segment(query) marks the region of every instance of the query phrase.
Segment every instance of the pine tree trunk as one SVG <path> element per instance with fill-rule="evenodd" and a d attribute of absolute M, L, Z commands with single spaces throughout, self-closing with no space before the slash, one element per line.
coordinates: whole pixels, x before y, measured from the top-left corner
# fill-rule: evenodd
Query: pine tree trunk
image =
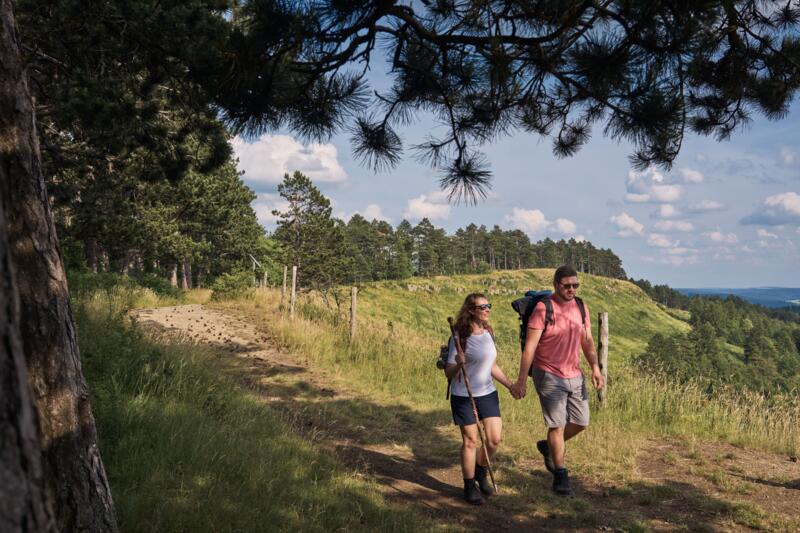
<path fill-rule="evenodd" d="M 172 263 L 170 267 L 170 279 L 169 277 L 170 282 L 173 287 L 177 287 L 178 285 L 178 267 L 177 263 Z"/>
<path fill-rule="evenodd" d="M 182 276 L 181 277 L 181 289 L 187 290 L 192 288 L 191 271 L 191 263 L 188 261 L 183 261 L 181 267 Z"/>
<path fill-rule="evenodd" d="M 98 245 L 96 240 L 92 238 L 88 238 L 85 243 L 85 252 L 86 262 L 88 267 L 92 272 L 97 273 L 98 269 Z"/>
<path fill-rule="evenodd" d="M 56 529 L 60 531 L 112 532 L 117 530 L 110 491 L 97 443 L 97 436 L 86 384 L 81 369 L 76 335 L 68 298 L 67 284 L 43 177 L 31 98 L 27 83 L 27 76 L 20 58 L 11 0 L 0 0 L 0 144 L 2 200 L 8 227 L 9 255 L 15 271 L 20 304 L 20 330 L 34 403 L 39 416 L 39 445 L 43 452 L 42 464 L 46 488 L 53 494 Z"/>
<path fill-rule="evenodd" d="M 5 217 L 0 200 L 0 470 L 3 479 L 0 483 L 0 531 L 11 533 L 27 531 L 55 532 L 54 526 L 51 494 L 46 490 L 41 463 L 42 456 L 37 433 L 36 412 L 32 400 L 19 329 L 19 303 L 8 250 Z M 6 162 L 0 153 L 0 180 L 5 181 Z M 7 134 L 4 120 L 0 130 L 0 138 L 5 139 Z M 0 58 L 5 58 L 5 51 L 0 49 Z M 3 33 L 7 32 L 3 16 Z M 6 94 L 0 94 L 0 99 L 5 100 Z"/>

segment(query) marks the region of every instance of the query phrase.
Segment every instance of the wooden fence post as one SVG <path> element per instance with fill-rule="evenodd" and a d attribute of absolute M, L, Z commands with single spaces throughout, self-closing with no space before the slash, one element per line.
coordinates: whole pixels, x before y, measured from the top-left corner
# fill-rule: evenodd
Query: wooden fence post
<path fill-rule="evenodd" d="M 605 386 L 598 391 L 598 396 L 601 406 L 605 406 L 607 400 L 608 378 L 608 338 L 609 334 L 608 323 L 608 312 L 603 312 L 598 315 L 599 330 L 598 349 L 599 363 L 600 369 L 604 379 Z"/>
<path fill-rule="evenodd" d="M 294 313 L 296 298 L 296 290 L 297 270 L 297 266 L 292 266 L 292 280 L 290 302 L 290 317 L 292 318 L 294 317 Z"/>
<path fill-rule="evenodd" d="M 357 302 L 357 287 L 351 287 L 351 296 L 350 319 L 350 339 L 351 343 L 354 340 L 356 332 Z"/>
<path fill-rule="evenodd" d="M 285 300 L 287 284 L 287 267 L 288 266 L 284 265 L 283 270 L 283 278 L 282 291 L 281 296 L 280 309 L 284 309 Z"/>

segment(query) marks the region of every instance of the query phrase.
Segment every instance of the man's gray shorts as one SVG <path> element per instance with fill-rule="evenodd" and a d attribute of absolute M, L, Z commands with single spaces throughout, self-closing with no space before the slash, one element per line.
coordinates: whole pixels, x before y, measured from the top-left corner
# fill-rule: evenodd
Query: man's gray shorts
<path fill-rule="evenodd" d="M 571 423 L 583 426 L 588 426 L 590 417 L 588 392 L 583 375 L 572 378 L 562 378 L 539 369 L 533 369 L 533 376 L 534 385 L 538 394 L 545 422 L 549 428 L 565 427 L 567 423 Z"/>

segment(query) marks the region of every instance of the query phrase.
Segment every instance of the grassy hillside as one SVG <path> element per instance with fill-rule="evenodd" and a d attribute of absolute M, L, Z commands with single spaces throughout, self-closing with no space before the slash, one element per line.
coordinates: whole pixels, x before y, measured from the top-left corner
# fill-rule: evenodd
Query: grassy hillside
<path fill-rule="evenodd" d="M 527 290 L 549 288 L 553 270 L 544 269 L 471 276 L 442 277 L 368 284 L 360 290 L 358 301 L 358 333 L 356 342 L 349 344 L 346 303 L 339 312 L 325 310 L 314 296 L 301 297 L 295 321 L 278 312 L 279 291 L 263 293 L 253 299 L 219 304 L 231 311 L 247 311 L 289 349 L 304 355 L 310 363 L 326 365 L 353 386 L 370 394 L 402 403 L 421 413 L 445 409 L 445 380 L 434 364 L 439 345 L 447 339 L 446 316 L 454 316 L 467 292 L 483 290 L 494 304 L 492 321 L 497 332 L 500 365 L 512 379 L 518 372 L 519 356 L 517 319 L 509 303 Z M 576 443 L 570 457 L 586 471 L 597 471 L 604 476 L 626 476 L 621 464 L 633 458 L 641 440 L 666 433 L 693 439 L 715 439 L 795 454 L 800 448 L 800 403 L 795 395 L 768 400 L 760 395 L 734 391 L 719 392 L 711 399 L 696 385 L 671 383 L 667 380 L 641 374 L 629 363 L 655 332 L 667 333 L 689 330 L 686 323 L 654 303 L 637 287 L 627 282 L 581 274 L 580 296 L 585 300 L 591 313 L 595 337 L 597 312 L 608 311 L 610 319 L 609 364 L 609 404 L 606 410 L 600 410 L 592 393 L 593 428 Z M 530 436 L 544 433 L 539 407 L 532 390 L 526 399 L 515 402 L 505 390 L 500 391 L 503 414 L 507 428 L 504 452 L 518 458 L 533 456 L 535 439 Z M 448 417 L 442 417 L 442 425 L 448 425 Z"/>
<path fill-rule="evenodd" d="M 472 292 L 484 292 L 493 304 L 492 321 L 502 353 L 518 358 L 518 319 L 510 304 L 528 290 L 552 289 L 552 269 L 497 272 L 486 275 L 440 277 L 394 282 L 381 282 L 367 285 L 359 291 L 359 314 L 377 323 L 381 320 L 405 325 L 426 336 L 437 335 L 444 340 L 448 335 L 446 316 L 455 316 L 466 294 Z M 593 333 L 597 338 L 597 317 L 599 312 L 608 312 L 610 328 L 609 365 L 629 359 L 643 350 L 651 336 L 657 332 L 666 333 L 687 331 L 689 327 L 685 322 L 667 313 L 650 299 L 636 286 L 628 282 L 582 274 L 579 294 L 589 309 L 593 326 Z"/>

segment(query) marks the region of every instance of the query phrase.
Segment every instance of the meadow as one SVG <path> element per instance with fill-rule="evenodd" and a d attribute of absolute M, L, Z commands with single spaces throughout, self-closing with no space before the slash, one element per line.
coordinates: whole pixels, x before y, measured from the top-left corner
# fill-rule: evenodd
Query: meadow
<path fill-rule="evenodd" d="M 509 304 L 527 290 L 549 288 L 553 270 L 544 269 L 475 275 L 379 282 L 363 286 L 358 293 L 358 332 L 354 343 L 349 341 L 348 309 L 326 309 L 313 294 L 301 299 L 295 321 L 276 311 L 280 304 L 280 290 L 261 292 L 256 296 L 219 305 L 230 310 L 251 310 L 288 349 L 303 353 L 312 362 L 332 367 L 372 394 L 401 398 L 420 411 L 444 405 L 444 377 L 434 366 L 439 346 L 448 339 L 447 316 L 454 316 L 467 292 L 484 292 L 493 303 L 492 321 L 496 336 L 499 364 L 512 380 L 517 376 L 519 361 L 518 318 Z M 632 363 L 654 333 L 686 332 L 690 329 L 683 315 L 655 304 L 637 287 L 627 282 L 582 274 L 580 294 L 592 315 L 593 337 L 597 340 L 597 313 L 609 313 L 609 376 L 607 409 L 599 409 L 596 396 L 592 393 L 593 430 L 575 444 L 574 460 L 581 461 L 586 468 L 618 472 L 616 460 L 634 455 L 637 441 L 662 434 L 722 441 L 796 455 L 800 447 L 800 403 L 795 395 L 766 397 L 760 394 L 721 389 L 710 396 L 698 385 L 673 383 L 668 376 L 644 375 Z M 540 410 L 531 396 L 517 402 L 503 389 L 500 396 L 508 428 L 506 442 L 516 455 L 527 456 L 534 452 L 531 433 L 541 431 Z"/>
<path fill-rule="evenodd" d="M 518 321 L 509 304 L 527 289 L 547 288 L 552 270 L 531 270 L 480 275 L 378 282 L 359 288 L 357 338 L 349 340 L 348 299 L 341 300 L 342 307 L 326 306 L 317 294 L 300 294 L 294 318 L 288 317 L 279 289 L 255 290 L 231 300 L 209 301 L 210 291 L 192 291 L 177 297 L 129 287 L 82 291 L 75 304 L 84 368 L 91 387 L 103 452 L 123 531 L 261 531 L 266 523 L 278 530 L 366 530 L 399 531 L 461 530 L 463 525 L 432 520 L 418 509 L 388 501 L 370 477 L 330 453 L 328 424 L 368 433 L 367 439 L 436 464 L 455 465 L 459 440 L 444 397 L 446 381 L 434 364 L 440 344 L 448 339 L 447 317 L 455 314 L 466 292 L 483 291 L 492 302 L 500 365 L 513 380 L 519 363 Z M 797 455 L 800 432 L 800 407 L 796 396 L 767 397 L 723 389 L 710 396 L 696 384 L 676 384 L 667 377 L 642 374 L 632 362 L 653 334 L 688 331 L 687 315 L 658 306 L 630 283 L 582 274 L 580 293 L 588 305 L 597 339 L 597 313 L 608 312 L 610 325 L 608 403 L 602 410 L 592 393 L 592 427 L 569 445 L 569 466 L 586 483 L 609 488 L 606 492 L 619 501 L 611 517 L 626 531 L 647 531 L 639 506 L 671 502 L 680 492 L 694 494 L 702 513 L 725 517 L 731 523 L 766 529 L 792 529 L 797 523 L 774 517 L 737 499 L 753 489 L 746 481 L 733 485 L 699 453 L 708 443 L 725 442 L 748 448 Z M 305 367 L 319 369 L 332 389 L 352 391 L 349 401 L 319 398 L 295 377 L 274 376 L 293 397 L 279 409 L 265 408 L 257 393 L 232 377 L 230 362 L 215 349 L 184 337 L 147 334 L 127 319 L 130 308 L 173 305 L 198 302 L 254 323 L 281 349 Z M 568 527 L 593 527 L 599 523 L 592 503 L 580 497 L 558 507 L 540 471 L 533 478 L 525 472 L 541 470 L 534 444 L 544 430 L 534 391 L 530 388 L 527 398 L 515 402 L 505 390 L 500 390 L 505 433 L 497 464 L 508 508 L 547 520 L 560 517 Z M 637 470 L 637 458 L 663 440 L 674 443 L 698 467 L 694 471 L 729 491 L 732 498 L 714 498 L 685 485 L 643 483 Z M 308 418 L 325 422 L 310 432 L 305 425 Z"/>

